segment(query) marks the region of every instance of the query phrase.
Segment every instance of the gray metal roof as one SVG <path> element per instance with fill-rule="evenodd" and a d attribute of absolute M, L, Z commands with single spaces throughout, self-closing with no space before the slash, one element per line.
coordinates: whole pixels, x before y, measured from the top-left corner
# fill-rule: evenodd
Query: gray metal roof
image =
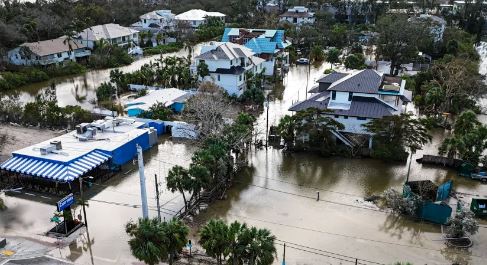
<path fill-rule="evenodd" d="M 327 90 L 332 90 L 345 92 L 366 93 L 378 93 L 378 91 L 382 82 L 382 75 L 374 70 L 370 69 L 367 69 L 348 75 L 337 81 L 332 84 Z"/>
<path fill-rule="evenodd" d="M 212 60 L 226 60 L 230 59 L 224 51 L 220 49 L 216 49 L 205 52 L 196 57 L 197 59 Z"/>
<path fill-rule="evenodd" d="M 381 118 L 385 116 L 393 116 L 392 112 L 394 109 L 378 99 L 374 97 L 366 97 L 354 96 L 351 104 L 349 110 L 338 109 L 330 110 L 330 112 L 324 112 L 326 113 L 336 115 L 342 115 L 355 117 L 376 118 Z M 309 108 L 316 108 L 322 110 L 327 110 L 329 99 L 329 92 L 327 91 L 314 96 L 309 99 L 295 104 L 289 108 L 289 111 L 300 111 L 305 110 Z"/>
<path fill-rule="evenodd" d="M 334 72 L 331 73 L 321 78 L 316 82 L 321 83 L 330 83 L 330 84 L 335 82 L 343 78 L 348 75 L 349 75 L 348 73 Z"/>

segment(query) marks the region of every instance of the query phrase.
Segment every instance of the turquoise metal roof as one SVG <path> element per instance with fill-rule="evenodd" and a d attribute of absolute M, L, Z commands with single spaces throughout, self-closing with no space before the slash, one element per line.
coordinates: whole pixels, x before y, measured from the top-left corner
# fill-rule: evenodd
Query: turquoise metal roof
<path fill-rule="evenodd" d="M 284 40 L 285 30 L 261 29 L 247 29 L 251 32 L 256 31 L 265 31 L 261 36 L 252 39 L 245 44 L 245 46 L 251 49 L 254 53 L 258 54 L 265 53 L 269 53 L 274 54 L 277 49 L 283 49 L 289 46 L 291 44 Z M 229 35 L 237 35 L 240 29 L 238 28 L 225 28 L 224 33 L 222 38 L 222 42 L 226 42 L 230 41 Z"/>

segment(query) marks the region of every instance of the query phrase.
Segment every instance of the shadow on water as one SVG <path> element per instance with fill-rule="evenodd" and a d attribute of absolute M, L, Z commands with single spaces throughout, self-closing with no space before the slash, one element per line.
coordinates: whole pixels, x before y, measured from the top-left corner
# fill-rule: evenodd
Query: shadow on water
<path fill-rule="evenodd" d="M 388 234 L 392 237 L 399 239 L 403 239 L 404 235 L 409 237 L 408 241 L 412 244 L 422 245 L 424 233 L 439 233 L 440 231 L 439 226 L 419 220 L 408 218 L 397 214 L 391 213 L 387 215 L 387 216 L 383 224 L 379 225 L 379 230 Z"/>

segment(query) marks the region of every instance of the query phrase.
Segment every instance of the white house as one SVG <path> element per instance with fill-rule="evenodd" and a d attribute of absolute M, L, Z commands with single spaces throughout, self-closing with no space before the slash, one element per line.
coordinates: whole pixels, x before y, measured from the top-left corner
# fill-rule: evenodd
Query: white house
<path fill-rule="evenodd" d="M 309 92 L 315 94 L 308 99 L 297 103 L 290 107 L 289 111 L 301 111 L 310 108 L 316 108 L 322 110 L 323 115 L 330 117 L 343 124 L 345 128 L 342 132 L 357 134 L 368 134 L 364 129 L 363 125 L 371 120 L 402 113 L 405 109 L 403 105 L 411 101 L 411 91 L 405 89 L 405 85 L 406 81 L 398 77 L 387 76 L 371 69 L 367 69 L 348 73 L 333 72 L 318 80 L 319 86 L 317 86 Z"/>
<path fill-rule="evenodd" d="M 124 46 L 139 45 L 139 39 L 138 35 L 139 31 L 116 24 L 110 23 L 112 24 L 97 25 L 86 29 L 79 33 L 77 37 L 82 43 L 91 49 L 93 49 L 96 43 L 102 40 L 107 42 L 112 45 Z"/>
<path fill-rule="evenodd" d="M 224 22 L 226 15 L 222 13 L 218 12 L 209 12 L 199 9 L 193 9 L 180 14 L 179 14 L 175 16 L 175 19 L 180 22 L 187 23 L 193 28 L 198 28 L 200 25 L 205 23 L 208 18 L 212 17 L 217 18 Z"/>
<path fill-rule="evenodd" d="M 291 23 L 297 26 L 305 24 L 313 24 L 315 21 L 315 15 L 314 13 L 309 11 L 309 9 L 303 6 L 296 6 L 294 7 L 289 9 L 284 13 L 280 15 L 280 22 L 286 22 Z"/>
<path fill-rule="evenodd" d="M 134 27 L 140 27 L 144 29 L 162 29 L 169 30 L 174 28 L 175 13 L 174 15 L 170 10 L 155 10 L 140 16 L 140 21 L 131 25 Z"/>
<path fill-rule="evenodd" d="M 260 58 L 264 59 L 263 68 L 264 66 L 264 75 L 271 76 L 274 74 L 276 66 L 279 62 L 282 64 L 288 64 L 289 60 L 289 54 L 284 50 L 292 44 L 285 39 L 285 30 L 263 29 L 254 29 L 232 28 L 225 28 L 222 38 L 222 42 L 230 42 L 242 45 L 250 49 Z"/>
<path fill-rule="evenodd" d="M 197 69 L 199 64 L 204 63 L 208 66 L 209 76 L 202 78 L 199 76 L 199 80 L 210 80 L 227 91 L 231 95 L 241 96 L 246 86 L 246 73 L 250 72 L 254 74 L 260 73 L 264 69 L 263 64 L 265 60 L 255 56 L 251 49 L 237 44 L 226 42 L 213 42 L 209 45 L 202 47 L 201 54 L 196 56 L 194 65 L 192 67 L 192 72 L 197 75 Z"/>
<path fill-rule="evenodd" d="M 80 58 L 91 56 L 91 51 L 83 44 L 77 40 L 67 40 L 65 36 L 60 38 L 36 42 L 22 44 L 18 47 L 9 51 L 8 54 L 9 63 L 16 65 L 42 65 L 57 64 L 68 60 L 75 61 Z"/>

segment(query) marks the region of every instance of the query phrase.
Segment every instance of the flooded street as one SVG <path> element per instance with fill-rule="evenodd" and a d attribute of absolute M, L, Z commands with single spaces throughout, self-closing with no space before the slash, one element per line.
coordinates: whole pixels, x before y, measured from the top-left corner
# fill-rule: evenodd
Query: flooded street
<path fill-rule="evenodd" d="M 474 246 L 468 251 L 446 249 L 441 237 L 439 226 L 398 217 L 378 210 L 372 205 L 363 201 L 363 196 L 380 193 L 391 186 L 401 191 L 407 172 L 407 163 L 390 163 L 369 159 L 325 158 L 316 155 L 303 153 L 287 154 L 279 150 L 270 148 L 251 151 L 249 155 L 249 168 L 237 176 L 235 186 L 229 190 L 227 199 L 213 203 L 195 219 L 195 223 L 203 223 L 212 218 L 220 218 L 230 221 L 237 220 L 262 228 L 268 228 L 278 239 L 276 264 L 281 264 L 283 248 L 281 244 L 287 241 L 286 264 L 355 264 L 355 258 L 361 259 L 360 264 L 390 264 L 396 261 L 408 261 L 417 264 L 486 264 L 487 254 L 487 222 L 483 221 L 478 234 L 473 237 Z M 123 225 L 141 216 L 138 175 L 136 165 L 129 163 L 117 175 L 106 182 L 95 185 L 88 191 L 89 203 L 87 210 L 90 244 L 86 235 L 67 247 L 52 250 L 49 254 L 81 264 L 134 264 L 135 260 L 130 252 Z M 36 198 L 24 193 L 21 197 L 3 196 L 9 209 L 0 215 L 0 234 L 15 235 L 42 234 L 53 225 L 49 221 L 55 210 L 55 202 L 46 198 Z M 158 175 L 161 186 L 165 187 L 165 175 L 173 165 L 187 166 L 195 149 L 193 145 L 161 138 L 159 145 L 144 154 L 145 170 L 151 218 L 157 216 L 156 207 L 154 174 Z M 308 66 L 292 67 L 283 82 L 283 87 L 274 88 L 269 106 L 269 125 L 277 125 L 281 116 L 289 114 L 287 110 L 294 102 L 305 99 L 307 87 L 311 88 L 329 65 L 324 63 L 321 67 L 312 67 L 308 78 Z M 109 69 L 87 73 L 82 76 L 57 80 L 56 89 L 60 105 L 77 104 L 90 109 L 95 87 L 109 79 Z M 421 165 L 413 161 L 410 180 L 430 179 L 437 184 L 453 178 L 456 191 L 487 197 L 487 185 L 457 176 L 455 172 L 434 167 Z M 162 213 L 165 218 L 170 218 L 183 206 L 182 195 L 164 190 L 161 197 Z M 417 153 L 413 160 L 425 154 L 435 154 L 445 132 L 435 130 L 433 142 Z M 157 56 L 142 59 L 129 66 L 121 68 L 122 71 L 134 71 Z M 266 127 L 266 110 L 258 118 L 257 130 L 263 137 Z M 86 99 L 80 103 L 76 98 L 76 85 L 81 96 L 86 94 Z M 34 95 L 26 92 L 23 97 L 30 97 Z M 41 86 L 36 86 L 32 91 L 38 91 Z M 320 201 L 315 200 L 319 190 Z"/>

